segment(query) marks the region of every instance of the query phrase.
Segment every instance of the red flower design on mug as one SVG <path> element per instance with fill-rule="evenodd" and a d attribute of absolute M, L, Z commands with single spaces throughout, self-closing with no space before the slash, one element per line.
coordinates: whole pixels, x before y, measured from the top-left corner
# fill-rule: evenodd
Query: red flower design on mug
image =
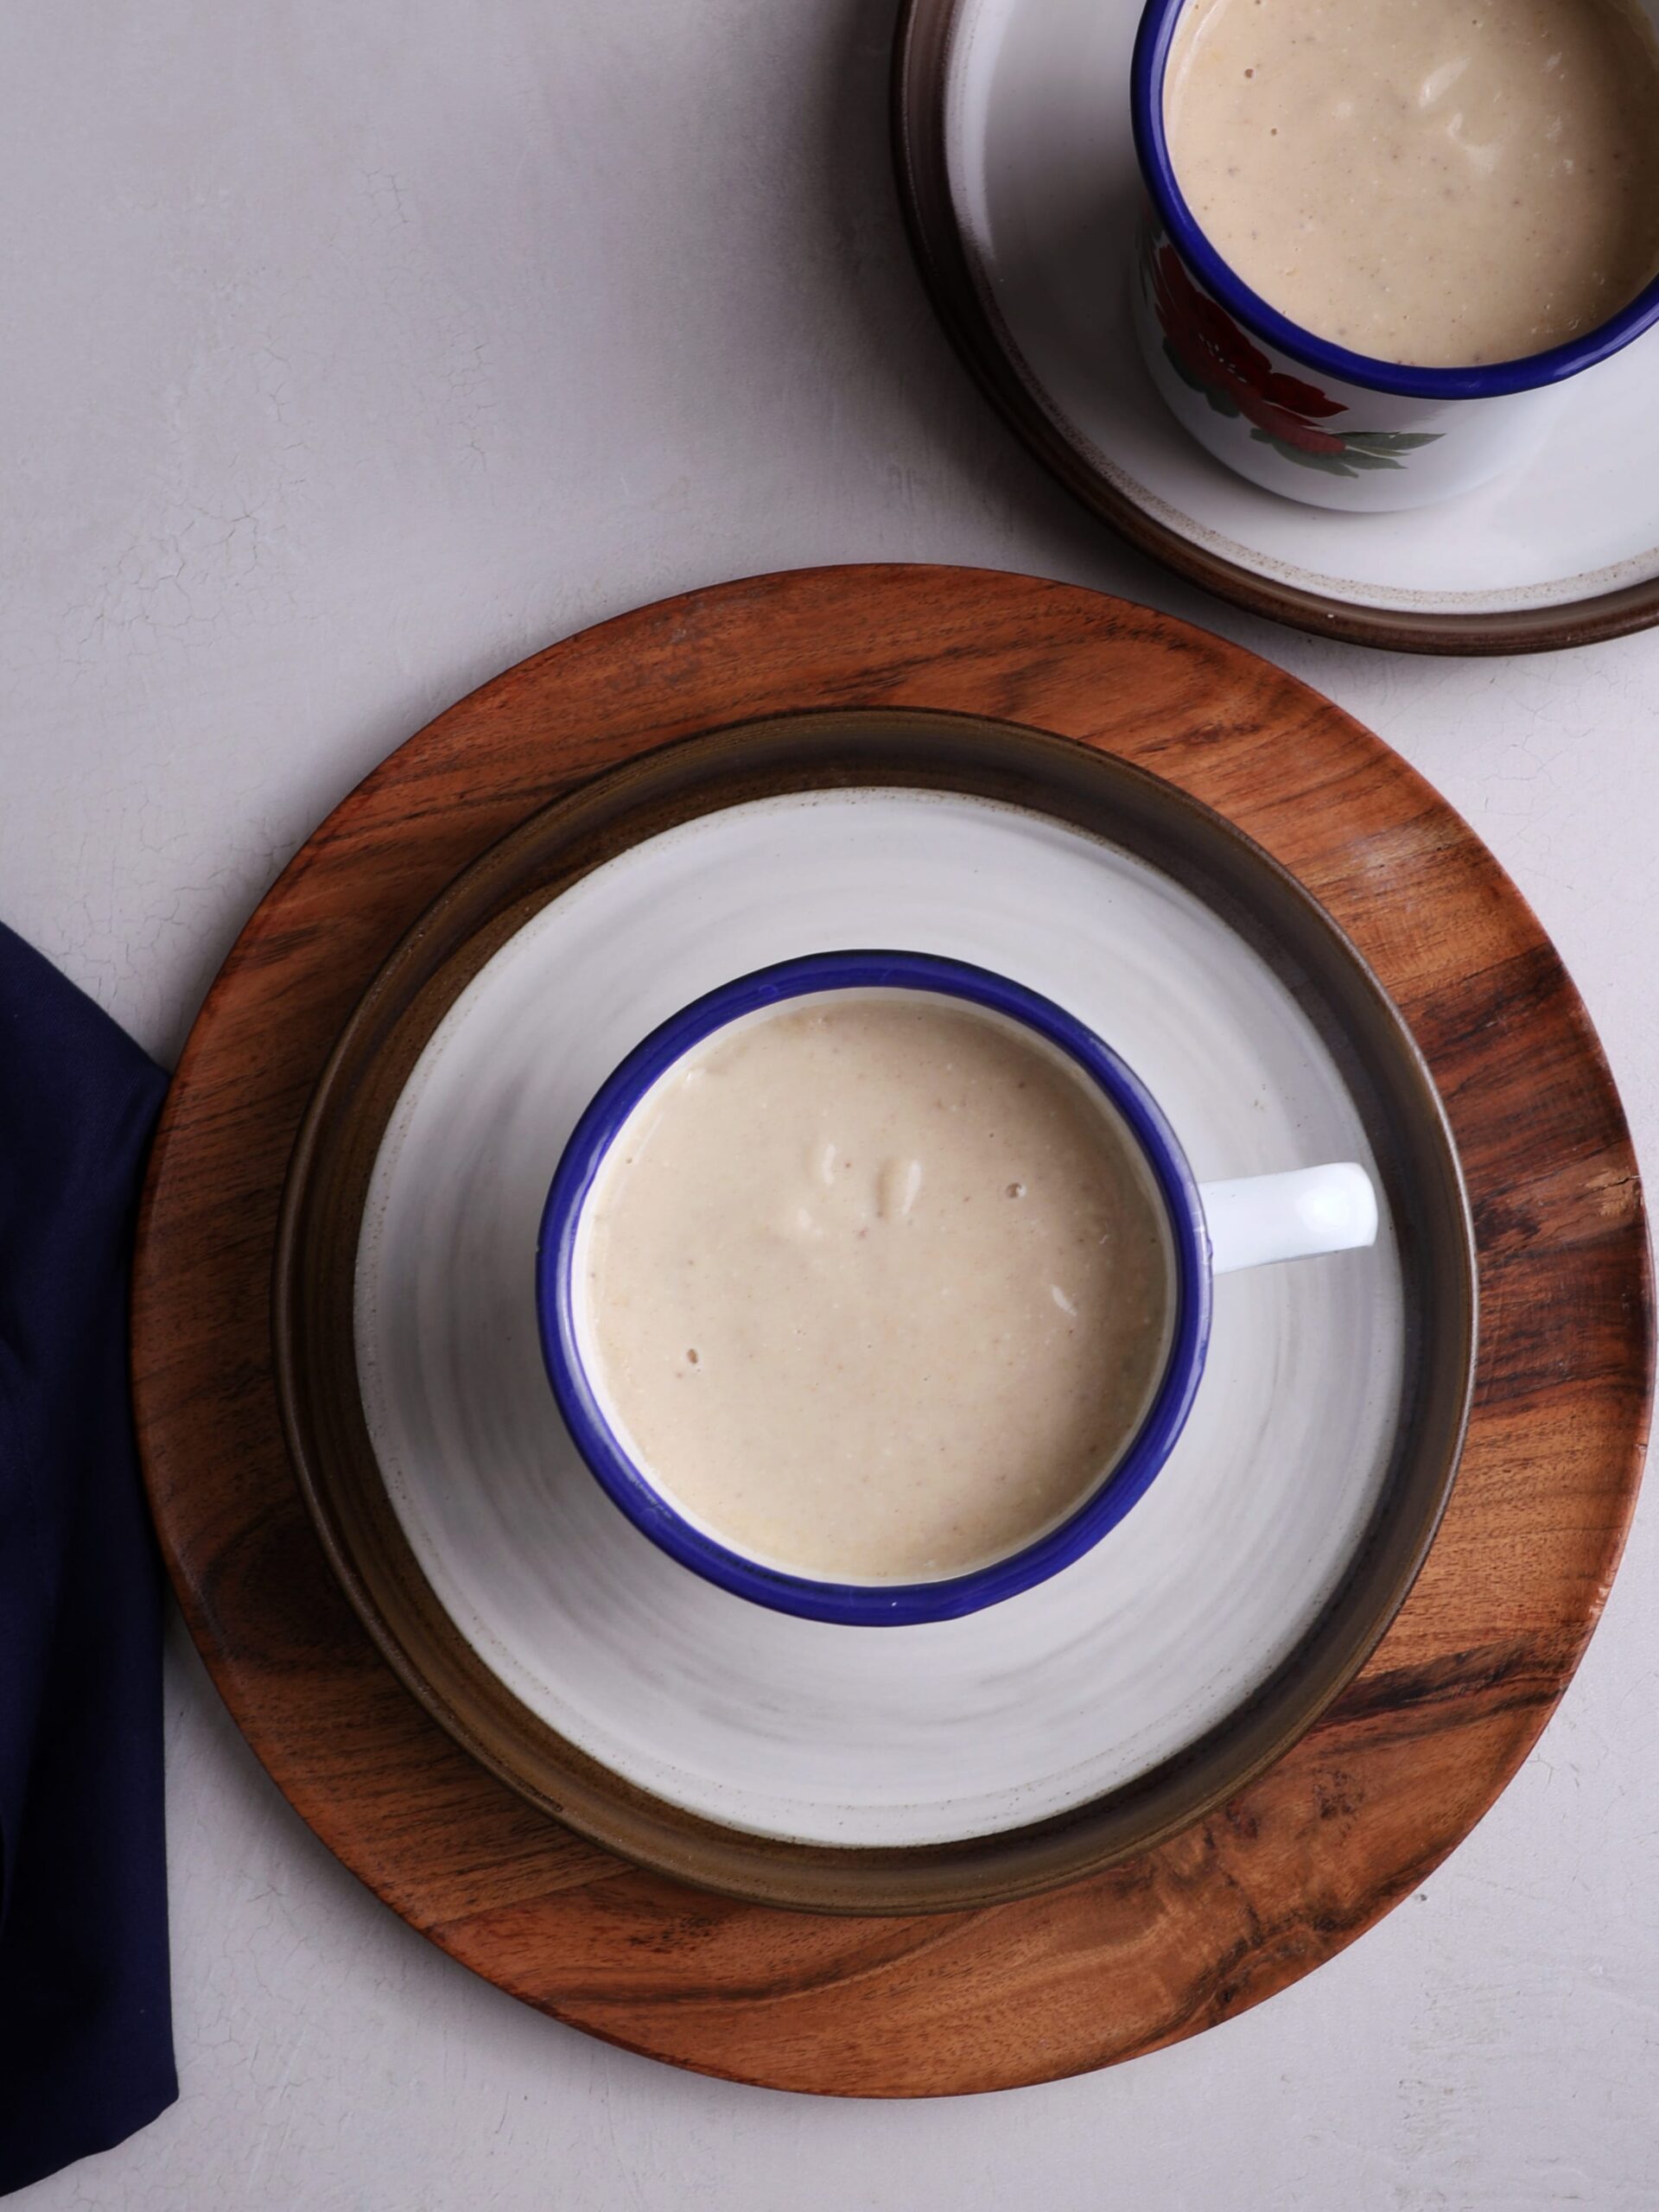
<path fill-rule="evenodd" d="M 1179 376 L 1218 412 L 1247 419 L 1254 439 L 1270 444 L 1287 460 L 1331 474 L 1356 478 L 1365 468 L 1399 468 L 1403 463 L 1392 456 L 1434 442 L 1439 434 L 1337 431 L 1320 427 L 1319 422 L 1348 411 L 1311 383 L 1274 369 L 1269 358 L 1223 308 L 1194 284 L 1176 250 L 1166 241 L 1154 250 L 1149 238 L 1144 266 L 1164 340 L 1164 353 Z"/>

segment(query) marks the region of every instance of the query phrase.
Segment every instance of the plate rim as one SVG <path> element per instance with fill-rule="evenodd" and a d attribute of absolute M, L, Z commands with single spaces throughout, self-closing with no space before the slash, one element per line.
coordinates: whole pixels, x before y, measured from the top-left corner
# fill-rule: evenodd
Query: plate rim
<path fill-rule="evenodd" d="M 1137 549 L 1184 577 L 1248 612 L 1317 636 L 1382 649 L 1445 657 L 1549 652 L 1629 636 L 1659 623 L 1659 576 L 1549 607 L 1436 613 L 1373 607 L 1264 576 L 1177 532 L 1090 463 L 1056 427 L 1014 346 L 983 300 L 957 223 L 949 181 L 944 130 L 946 77 L 953 37 L 969 0 L 900 0 L 888 79 L 889 135 L 900 207 L 913 257 L 944 332 L 978 386 L 1020 439 L 1074 497 Z"/>
<path fill-rule="evenodd" d="M 454 876 L 414 920 L 380 965 L 336 1037 L 305 1108 L 284 1179 L 271 1273 L 271 1344 L 283 1433 L 304 1506 L 342 1591 L 393 1672 L 450 1738 L 520 1796 L 590 1840 L 658 1873 L 754 1904 L 845 1915 L 949 1912 L 1033 1896 L 1142 1853 L 1204 1817 L 1285 1754 L 1353 1680 L 1396 1617 L 1426 1560 L 1454 1484 L 1474 1390 L 1478 1300 L 1475 1233 L 1449 1119 L 1425 1057 L 1400 1011 L 1357 947 L 1306 887 L 1224 816 L 1147 769 L 1048 730 L 950 709 L 850 706 L 774 714 L 715 725 L 629 760 L 543 805 Z M 1450 1291 L 1457 1402 L 1446 1423 L 1432 1509 L 1421 1516 L 1382 1605 L 1341 1632 L 1339 1662 L 1325 1669 L 1315 1694 L 1291 1696 L 1285 1684 L 1318 1636 L 1331 1639 L 1342 1595 L 1378 1541 L 1377 1516 L 1308 1635 L 1225 1720 L 1144 1777 L 1038 1823 L 941 1845 L 876 1847 L 796 1842 L 728 1827 L 653 1796 L 575 1745 L 520 1702 L 443 1612 L 387 1497 L 358 1395 L 354 1342 L 342 1357 L 353 1385 L 319 1402 L 308 1362 L 327 1335 L 307 1306 L 328 1208 L 318 1194 L 320 1173 L 361 1184 L 347 1235 L 334 1209 L 333 1243 L 344 1236 L 354 1264 L 361 1206 L 382 1136 L 414 1065 L 445 1012 L 495 951 L 572 882 L 653 833 L 742 799 L 715 798 L 639 828 L 657 784 L 689 766 L 691 798 L 741 785 L 760 741 L 846 740 L 849 725 L 878 738 L 906 723 L 965 742 L 973 732 L 994 755 L 1046 753 L 1096 791 L 1129 791 L 1221 845 L 1306 918 L 1310 934 L 1370 1004 L 1424 1117 L 1456 1216 L 1455 1267 L 1439 1287 Z M 378 1027 L 382 1046 L 414 1015 L 399 1048 L 408 1059 L 372 1130 L 344 1122 L 345 1159 L 324 1142 L 355 1095 L 339 1093 Z M 1243 1725 L 1277 1690 L 1294 1720 L 1262 1737 L 1248 1762 L 1217 1763 L 1205 1788 L 1191 1786 L 1207 1745 Z M 556 849 L 587 836 L 595 856 L 500 903 L 490 888 L 552 834 Z M 357 1496 L 343 1508 L 328 1453 L 353 1452 L 356 1481 L 378 1489 L 390 1559 L 364 1558 Z M 834 770 L 826 760 L 804 779 L 747 795 L 940 782 Z M 543 1748 L 560 1786 L 527 1773 L 488 1726 L 493 1708 Z M 481 917 L 397 1007 L 397 991 L 432 959 L 448 923 L 481 896 Z M 1111 1811 L 1161 1794 L 1164 1811 L 1136 1827 Z M 428 1639 L 418 1655 L 410 1648 L 407 1604 Z M 1064 820 L 1032 800 L 1025 774 L 1026 810 Z"/>

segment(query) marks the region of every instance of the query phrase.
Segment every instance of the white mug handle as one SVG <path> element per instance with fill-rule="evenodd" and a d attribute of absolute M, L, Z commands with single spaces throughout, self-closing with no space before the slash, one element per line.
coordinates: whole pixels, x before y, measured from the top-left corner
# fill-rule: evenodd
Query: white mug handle
<path fill-rule="evenodd" d="M 1348 1162 L 1202 1185 L 1200 1196 L 1211 1243 L 1212 1274 L 1222 1274 L 1267 1263 L 1373 1245 L 1378 1231 L 1378 1205 L 1371 1179 L 1363 1166 Z"/>

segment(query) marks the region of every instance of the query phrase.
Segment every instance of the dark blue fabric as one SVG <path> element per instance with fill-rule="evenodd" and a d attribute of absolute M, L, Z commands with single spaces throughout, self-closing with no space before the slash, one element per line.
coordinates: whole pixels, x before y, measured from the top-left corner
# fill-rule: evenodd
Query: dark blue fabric
<path fill-rule="evenodd" d="M 137 1468 L 130 1404 L 126 1325 L 131 1236 L 143 1158 L 166 1081 L 159 1070 L 95 1006 L 15 934 L 0 925 L 0 2195 L 16 2189 L 140 2128 L 176 2097 L 169 2006 L 162 1782 L 159 1570 Z"/>

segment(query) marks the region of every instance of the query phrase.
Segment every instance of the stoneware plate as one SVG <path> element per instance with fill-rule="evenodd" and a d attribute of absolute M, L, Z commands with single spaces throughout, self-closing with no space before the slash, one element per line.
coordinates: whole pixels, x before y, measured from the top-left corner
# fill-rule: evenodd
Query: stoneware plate
<path fill-rule="evenodd" d="M 1211 460 L 1169 417 L 1135 351 L 1128 311 L 1130 256 L 1141 197 L 1130 137 L 1128 80 L 1138 0 L 908 0 L 895 53 L 894 114 L 898 169 L 914 244 L 938 308 L 964 359 L 1018 432 L 1072 490 L 1135 543 L 1187 576 L 1257 613 L 1357 642 L 1431 652 L 1511 652 L 1578 645 L 1649 626 L 1659 613 L 1659 416 L 1653 402 L 1659 330 L 1574 381 L 1543 445 L 1510 475 L 1463 499 L 1407 513 L 1362 517 L 1325 512 L 1257 489 Z"/>
<path fill-rule="evenodd" d="M 771 1903 L 865 1912 L 941 1909 L 1020 1895 L 1143 1849 L 1229 1795 L 1295 1738 L 1359 1667 L 1399 1605 L 1428 1546 L 1454 1473 L 1470 1391 L 1474 1301 L 1471 1242 L 1457 1162 L 1433 1084 L 1389 1001 L 1319 906 L 1246 838 L 1176 790 L 1099 752 L 966 716 L 878 711 L 803 715 L 719 733 L 655 753 L 537 815 L 455 880 L 382 969 L 327 1066 L 295 1150 L 279 1243 L 275 1314 L 279 1384 L 296 1466 L 335 1569 L 385 1653 L 445 1727 L 523 1794 L 598 1842 L 700 1885 Z M 1386 1198 L 1378 1247 L 1219 1281 L 1210 1362 L 1186 1433 L 1150 1493 L 1096 1550 L 1036 1591 L 957 1622 L 874 1630 L 772 1613 L 686 1573 L 632 1528 L 578 1459 L 561 1425 L 538 1353 L 533 1288 L 536 1230 L 550 1176 L 576 1117 L 613 1066 L 669 1013 L 728 978 L 791 956 L 876 942 L 990 966 L 1059 1001 L 1119 1048 L 1164 1104 L 1199 1176 L 1236 1175 L 1350 1156 L 1370 1163 Z"/>

